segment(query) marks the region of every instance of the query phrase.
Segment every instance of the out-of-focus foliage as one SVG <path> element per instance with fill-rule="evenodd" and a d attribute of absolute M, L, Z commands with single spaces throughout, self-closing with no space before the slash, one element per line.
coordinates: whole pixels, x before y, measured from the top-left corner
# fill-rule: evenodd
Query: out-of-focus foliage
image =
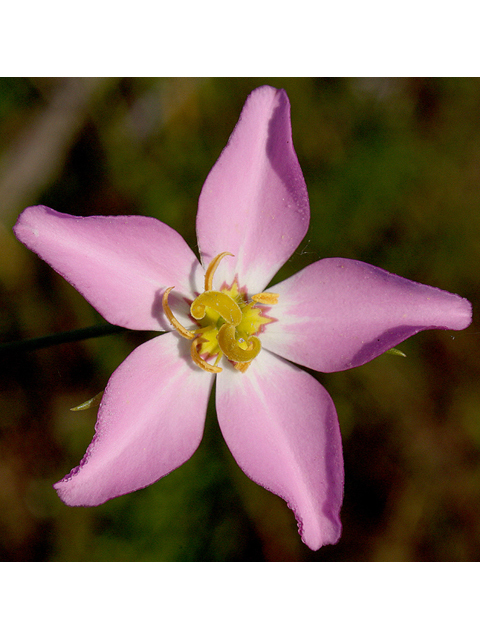
<path fill-rule="evenodd" d="M 480 276 L 480 81 L 473 79 L 244 79 L 2 79 L 0 85 L 0 341 L 7 342 L 88 326 L 102 320 L 74 289 L 14 238 L 11 229 L 23 207 L 40 203 L 76 215 L 152 215 L 176 228 L 195 249 L 195 207 L 204 179 L 225 145 L 249 91 L 264 83 L 286 88 L 291 102 L 294 141 L 310 194 L 312 219 L 308 236 L 276 279 L 280 280 L 321 257 L 340 256 L 363 260 L 412 279 L 459 293 L 477 305 Z M 359 369 L 328 375 L 315 374 L 335 400 L 343 432 L 346 478 L 342 540 L 335 546 L 312 552 L 298 539 L 294 518 L 283 501 L 250 482 L 237 467 L 221 438 L 213 408 L 209 412 L 204 440 L 190 462 L 150 487 L 95 508 L 69 508 L 61 503 L 50 485 L 78 464 L 94 432 L 95 410 L 73 413 L 68 410 L 103 390 L 112 371 L 146 335 L 129 333 L 2 357 L 0 368 L 0 559 L 10 561 L 173 561 L 480 560 L 480 415 L 478 330 L 475 324 L 462 333 L 435 331 L 415 336 L 401 346 L 408 358 L 385 355 Z"/>

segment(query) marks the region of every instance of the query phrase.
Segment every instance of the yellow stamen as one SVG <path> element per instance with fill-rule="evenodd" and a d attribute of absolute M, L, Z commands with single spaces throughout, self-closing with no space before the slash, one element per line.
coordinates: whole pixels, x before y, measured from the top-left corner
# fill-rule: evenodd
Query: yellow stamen
<path fill-rule="evenodd" d="M 278 303 L 279 294 L 273 293 L 264 292 L 251 296 L 251 299 L 256 303 L 268 305 L 274 305 Z"/>
<path fill-rule="evenodd" d="M 197 366 L 206 371 L 212 373 L 218 373 L 222 371 L 222 368 L 217 366 L 211 365 L 204 360 L 198 353 L 197 348 L 198 344 L 202 341 L 202 337 L 196 337 L 191 344 L 191 355 L 192 359 Z"/>
<path fill-rule="evenodd" d="M 202 319 L 205 315 L 207 307 L 215 311 L 224 319 L 226 323 L 236 326 L 242 321 L 242 312 L 239 306 L 231 297 L 224 293 L 217 291 L 205 291 L 195 299 L 191 306 L 191 313 L 194 318 L 198 320 Z"/>
<path fill-rule="evenodd" d="M 251 363 L 251 361 L 249 362 L 243 362 L 241 363 L 239 362 L 234 365 L 234 368 L 242 373 L 245 373 L 249 367 Z"/>
<path fill-rule="evenodd" d="M 205 276 L 205 291 L 209 291 L 213 289 L 213 277 L 219 263 L 224 257 L 228 256 L 232 256 L 234 255 L 228 252 L 223 252 L 215 257 L 210 263 L 206 271 Z"/>
<path fill-rule="evenodd" d="M 236 331 L 235 327 L 231 324 L 224 324 L 220 329 L 217 336 L 218 345 L 227 358 L 235 362 L 249 362 L 257 356 L 261 349 L 261 344 L 259 339 L 254 336 L 251 336 L 248 342 L 244 341 L 244 343 L 248 346 L 244 349 L 237 340 L 235 335 Z"/>
<path fill-rule="evenodd" d="M 213 289 L 213 279 L 220 262 L 224 257 L 234 255 L 228 252 L 223 252 L 215 257 L 207 267 L 205 275 L 205 291 L 197 296 L 190 306 L 190 315 L 199 325 L 193 330 L 187 330 L 175 317 L 168 303 L 168 295 L 174 287 L 166 288 L 162 298 L 162 304 L 165 315 L 175 330 L 183 337 L 192 341 L 190 351 L 192 359 L 199 368 L 211 373 L 218 373 L 223 370 L 218 365 L 222 357 L 226 357 L 239 372 L 245 373 L 251 363 L 261 350 L 261 341 L 254 335 L 263 330 L 261 326 L 275 320 L 264 315 L 261 309 L 254 305 L 276 305 L 280 294 L 264 293 L 254 294 L 249 302 L 246 294 L 239 288 L 236 278 L 230 286 L 223 284 L 221 291 Z M 215 358 L 214 364 L 209 364 L 206 359 Z"/>
<path fill-rule="evenodd" d="M 182 324 L 176 319 L 169 307 L 168 302 L 168 298 L 170 291 L 175 287 L 170 287 L 165 290 L 162 299 L 162 305 L 164 312 L 168 319 L 171 324 L 178 333 L 183 337 L 187 339 L 191 340 L 195 337 L 195 333 L 184 328 Z"/>

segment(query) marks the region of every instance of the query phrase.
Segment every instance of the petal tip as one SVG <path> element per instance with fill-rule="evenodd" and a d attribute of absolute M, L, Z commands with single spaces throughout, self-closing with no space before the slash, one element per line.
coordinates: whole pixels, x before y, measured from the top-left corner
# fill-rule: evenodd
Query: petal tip
<path fill-rule="evenodd" d="M 458 330 L 462 330 L 468 327 L 472 323 L 473 317 L 473 308 L 472 304 L 468 299 L 458 296 Z"/>
<path fill-rule="evenodd" d="M 308 525 L 305 519 L 300 516 L 294 505 L 287 503 L 288 507 L 293 511 L 297 522 L 298 532 L 304 544 L 314 551 L 318 550 L 323 546 L 337 544 L 340 538 L 342 531 L 342 527 L 339 514 L 341 503 L 336 510 L 338 512 L 333 514 L 332 510 L 325 507 L 322 514 L 310 519 Z"/>

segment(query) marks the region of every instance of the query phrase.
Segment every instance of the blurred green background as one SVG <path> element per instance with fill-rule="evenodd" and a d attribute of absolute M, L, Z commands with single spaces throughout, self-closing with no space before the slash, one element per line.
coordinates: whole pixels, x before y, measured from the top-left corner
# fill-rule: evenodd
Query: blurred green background
<path fill-rule="evenodd" d="M 371 78 L 351 79 L 275 78 L 84 79 L 22 78 L 0 80 L 0 341 L 7 342 L 90 326 L 102 320 L 71 286 L 13 237 L 12 227 L 24 207 L 41 203 L 70 214 L 127 214 L 155 216 L 178 230 L 195 250 L 195 211 L 202 184 L 229 137 L 249 92 L 263 83 L 287 89 L 291 104 L 294 143 L 309 191 L 312 217 L 309 233 L 276 281 L 323 257 L 339 256 L 363 260 L 403 276 L 457 293 L 472 300 L 475 315 L 480 278 L 480 81 L 476 79 Z M 301 543 L 293 515 L 281 499 L 250 482 L 237 467 L 221 438 L 213 408 L 209 410 L 204 439 L 196 454 L 182 467 L 150 487 L 95 508 L 69 508 L 59 501 L 51 485 L 79 463 L 94 432 L 95 410 L 73 413 L 68 410 L 101 391 L 115 368 L 147 334 L 128 333 L 0 357 L 0 560 L 14 561 L 480 561 L 480 417 L 478 329 L 475 323 L 464 332 L 432 331 L 415 336 L 401 345 L 408 358 L 385 355 L 358 369 L 326 375 L 314 374 L 331 394 L 336 405 L 343 434 L 346 477 L 341 542 L 313 553 Z"/>

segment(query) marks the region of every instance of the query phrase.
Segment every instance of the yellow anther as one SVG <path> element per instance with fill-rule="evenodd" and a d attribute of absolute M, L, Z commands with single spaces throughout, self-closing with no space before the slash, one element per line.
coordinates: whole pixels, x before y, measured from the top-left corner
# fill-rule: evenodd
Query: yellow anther
<path fill-rule="evenodd" d="M 182 324 L 176 319 L 171 310 L 168 304 L 168 298 L 170 291 L 175 287 L 170 287 L 165 290 L 162 299 L 162 305 L 164 312 L 168 319 L 171 324 L 178 333 L 183 337 L 187 339 L 191 340 L 195 337 L 195 333 L 184 328 Z"/>
<path fill-rule="evenodd" d="M 205 316 L 207 307 L 212 310 L 216 311 L 227 323 L 236 326 L 242 321 L 242 312 L 239 306 L 231 297 L 224 293 L 217 291 L 205 291 L 195 299 L 191 306 L 191 314 L 195 319 L 200 320 Z"/>
<path fill-rule="evenodd" d="M 198 344 L 202 342 L 202 337 L 196 337 L 191 344 L 191 356 L 194 363 L 202 369 L 208 372 L 213 373 L 218 373 L 222 371 L 222 368 L 217 366 L 211 365 L 204 360 L 198 353 L 197 348 Z"/>
<path fill-rule="evenodd" d="M 241 347 L 236 338 L 236 328 L 231 324 L 224 324 L 220 329 L 217 336 L 218 345 L 225 356 L 230 360 L 234 362 L 249 362 L 255 358 L 259 353 L 261 349 L 261 344 L 259 339 L 252 335 L 248 341 L 249 342 L 244 341 L 246 348 Z"/>
<path fill-rule="evenodd" d="M 213 277 L 218 265 L 223 258 L 227 256 L 232 256 L 234 255 L 228 252 L 223 252 L 215 257 L 210 263 L 206 271 L 205 276 L 205 291 L 209 291 L 213 289 Z"/>
<path fill-rule="evenodd" d="M 239 372 L 245 373 L 251 363 L 261 351 L 261 342 L 255 335 L 262 331 L 264 325 L 275 320 L 265 315 L 256 305 L 276 305 L 280 295 L 266 292 L 253 295 L 250 302 L 246 294 L 240 289 L 236 277 L 230 286 L 223 284 L 221 291 L 213 289 L 213 279 L 221 259 L 234 255 L 226 251 L 217 255 L 209 264 L 205 273 L 205 291 L 197 296 L 190 306 L 191 317 L 198 325 L 193 331 L 185 328 L 175 317 L 168 303 L 169 294 L 174 287 L 166 288 L 162 298 L 162 304 L 165 315 L 175 330 L 183 337 L 192 341 L 190 351 L 192 360 L 202 370 L 212 373 L 218 373 L 223 370 L 218 365 L 222 357 L 226 357 Z M 212 364 L 206 361 L 212 359 Z"/>
<path fill-rule="evenodd" d="M 251 363 L 251 361 L 249 362 L 240 362 L 235 364 L 234 367 L 234 368 L 242 373 L 245 373 L 249 367 Z"/>
<path fill-rule="evenodd" d="M 274 305 L 278 303 L 279 294 L 263 292 L 255 295 L 251 296 L 252 300 L 256 303 L 268 305 Z"/>

